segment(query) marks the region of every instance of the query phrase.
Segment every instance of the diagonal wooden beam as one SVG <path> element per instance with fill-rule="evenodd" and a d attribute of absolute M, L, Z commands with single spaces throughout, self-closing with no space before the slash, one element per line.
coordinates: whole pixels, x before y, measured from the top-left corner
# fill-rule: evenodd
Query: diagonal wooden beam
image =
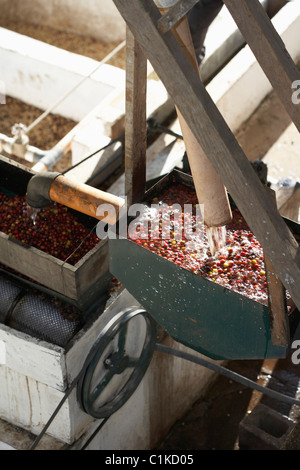
<path fill-rule="evenodd" d="M 148 0 L 113 0 L 116 6 L 152 64 L 155 70 L 184 117 L 208 157 L 216 169 L 220 176 L 253 232 L 257 237 L 273 265 L 279 278 L 290 293 L 296 305 L 300 310 L 300 258 L 298 244 L 278 212 L 247 158 L 200 80 L 198 75 L 179 45 L 171 31 L 163 35 L 157 30 L 157 22 L 160 17 L 160 13 L 153 3 Z"/>
<path fill-rule="evenodd" d="M 186 0 L 184 1 L 178 1 L 174 6 L 170 8 L 168 12 L 166 13 L 159 19 L 158 24 L 159 29 L 163 32 L 170 31 L 180 19 L 188 13 L 190 9 L 191 9 L 197 4 L 199 0 Z"/>
<path fill-rule="evenodd" d="M 300 79 L 300 73 L 285 47 L 284 43 L 275 28 L 259 0 L 223 0 L 243 36 L 254 54 L 258 62 L 281 100 L 284 107 L 297 128 L 300 132 L 300 105 L 293 103 L 292 98 L 293 90 L 292 86 L 295 81 Z"/>

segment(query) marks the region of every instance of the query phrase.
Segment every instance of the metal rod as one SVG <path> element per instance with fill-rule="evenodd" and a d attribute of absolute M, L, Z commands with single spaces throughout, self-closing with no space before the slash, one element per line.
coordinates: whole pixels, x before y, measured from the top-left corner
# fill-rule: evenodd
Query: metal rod
<path fill-rule="evenodd" d="M 155 349 L 160 352 L 170 354 L 197 364 L 205 367 L 229 378 L 241 384 L 256 390 L 273 398 L 286 403 L 293 405 L 300 406 L 300 400 L 288 396 L 276 391 L 272 390 L 260 385 L 253 381 L 241 375 L 227 369 L 222 366 L 212 362 L 200 357 L 181 351 L 172 348 L 161 344 L 157 343 Z"/>

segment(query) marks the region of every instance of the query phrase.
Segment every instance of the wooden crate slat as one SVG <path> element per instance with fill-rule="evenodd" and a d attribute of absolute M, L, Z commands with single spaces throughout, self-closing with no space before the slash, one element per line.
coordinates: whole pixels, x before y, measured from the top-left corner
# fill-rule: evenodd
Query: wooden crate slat
<path fill-rule="evenodd" d="M 37 248 L 27 245 L 0 231 L 0 263 L 1 263 L 38 282 L 44 286 L 69 298 L 77 301 L 93 287 L 109 271 L 109 265 L 107 244 L 107 240 L 102 240 L 80 260 L 74 266 L 55 257 L 48 254 Z M 23 165 L 17 163 L 0 155 L 0 184 L 14 192 L 19 190 L 21 194 L 26 191 L 28 182 L 35 173 Z"/>
<path fill-rule="evenodd" d="M 12 329 L 4 325 L 0 325 L 0 342 L 3 342 L 5 346 L 5 364 L 1 364 L 6 367 L 38 381 L 51 387 L 60 390 L 65 390 L 66 385 L 65 360 L 65 353 L 63 348 L 28 336 L 21 332 Z M 22 361 L 19 360 L 22 356 Z"/>
<path fill-rule="evenodd" d="M 140 44 L 155 70 L 189 125 L 192 131 L 220 176 L 253 232 L 257 237 L 273 265 L 279 278 L 290 293 L 296 305 L 300 309 L 300 293 L 298 287 L 300 279 L 300 252 L 297 242 L 281 217 L 240 146 L 192 66 L 171 32 L 162 35 L 157 29 L 157 25 L 160 15 L 153 3 L 145 0 L 133 0 L 129 3 L 125 0 L 113 0 L 116 6 L 134 35 Z"/>
<path fill-rule="evenodd" d="M 26 247 L 26 245 L 15 241 L 5 234 L 0 231 L 0 259 L 3 264 L 47 286 L 55 291 L 60 292 L 70 298 L 76 298 L 75 274 L 76 270 L 73 266 L 64 264 L 63 262 L 33 247 Z"/>

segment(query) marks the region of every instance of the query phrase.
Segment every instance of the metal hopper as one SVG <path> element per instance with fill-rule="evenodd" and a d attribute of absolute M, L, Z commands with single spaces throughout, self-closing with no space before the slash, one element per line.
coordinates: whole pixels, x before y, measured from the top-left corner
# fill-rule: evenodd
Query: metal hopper
<path fill-rule="evenodd" d="M 278 358 L 285 357 L 287 353 L 287 348 L 274 345 L 271 339 L 271 331 L 269 310 L 268 306 L 260 303 L 191 272 L 128 239 L 119 237 L 115 239 L 112 236 L 109 240 L 110 256 L 110 271 L 140 303 L 158 323 L 177 341 L 201 353 L 214 359 L 247 359 Z M 185 184 L 192 184 L 190 177 L 174 170 L 173 172 L 151 188 L 147 194 L 147 198 L 152 197 L 170 184 L 174 177 L 179 181 Z M 294 322 L 299 312 L 295 309 L 289 316 L 289 321 L 292 333 L 294 330 Z M 300 233 L 299 225 L 287 220 L 296 233 Z"/>

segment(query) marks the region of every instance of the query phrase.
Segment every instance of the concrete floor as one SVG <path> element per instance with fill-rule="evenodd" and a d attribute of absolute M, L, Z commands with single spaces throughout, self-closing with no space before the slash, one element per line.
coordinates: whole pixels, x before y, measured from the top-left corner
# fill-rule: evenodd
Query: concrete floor
<path fill-rule="evenodd" d="M 285 404 L 220 375 L 211 385 L 202 398 L 197 401 L 191 409 L 172 429 L 158 448 L 162 450 L 239 450 L 239 426 L 242 420 L 259 404 L 263 404 L 278 412 L 283 416 L 288 417 L 294 422 L 299 421 L 300 410 L 298 407 Z M 235 372 L 274 390 L 295 398 L 300 397 L 299 390 L 299 384 L 300 374 L 299 365 L 293 365 L 290 355 L 287 359 L 274 360 L 234 361 L 229 362 L 226 367 Z M 249 451 L 258 449 L 250 446 Z"/>

